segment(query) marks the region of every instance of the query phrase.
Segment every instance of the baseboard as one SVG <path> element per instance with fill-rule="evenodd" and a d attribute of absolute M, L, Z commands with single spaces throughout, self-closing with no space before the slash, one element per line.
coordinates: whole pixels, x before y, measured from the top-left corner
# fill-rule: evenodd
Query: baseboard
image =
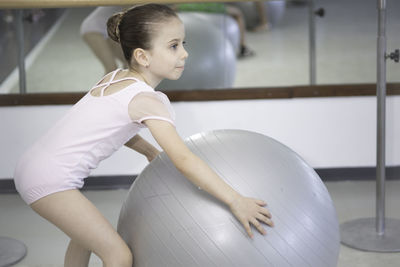
<path fill-rule="evenodd" d="M 85 179 L 85 183 L 82 190 L 103 190 L 124 189 L 129 189 L 132 184 L 138 175 L 121 175 L 113 176 L 109 176 L 91 176 Z M 0 193 L 17 193 L 13 179 L 0 179 Z"/>
<path fill-rule="evenodd" d="M 347 180 L 354 181 L 361 181 L 376 180 L 376 167 L 347 167 L 345 168 L 326 168 L 314 169 L 316 171 L 323 181 L 343 181 Z M 391 166 L 386 168 L 386 180 L 400 180 L 400 166 Z"/>
<path fill-rule="evenodd" d="M 354 181 L 361 181 L 376 180 L 376 167 L 353 167 L 351 168 L 317 168 L 315 170 L 324 182 L 331 181 L 343 181 L 347 180 Z M 101 190 L 124 189 L 128 189 L 137 177 L 136 175 L 121 175 L 113 176 L 91 176 L 85 179 L 85 184 L 82 190 Z M 16 193 L 14 182 L 12 179 L 0 179 L 0 193 Z M 400 180 L 400 166 L 392 166 L 386 168 L 386 180 Z"/>

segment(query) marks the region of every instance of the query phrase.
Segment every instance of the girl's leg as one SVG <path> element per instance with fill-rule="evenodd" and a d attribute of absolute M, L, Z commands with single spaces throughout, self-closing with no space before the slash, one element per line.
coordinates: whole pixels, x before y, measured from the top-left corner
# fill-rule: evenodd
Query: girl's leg
<path fill-rule="evenodd" d="M 125 58 L 120 44 L 114 41 L 109 38 L 107 40 L 113 54 L 115 58 L 122 62 L 123 66 L 123 68 L 127 68 L 128 67 L 127 62 Z"/>
<path fill-rule="evenodd" d="M 266 12 L 264 5 L 265 3 L 262 1 L 256 1 L 254 2 L 256 9 L 257 13 L 260 20 L 259 24 L 252 30 L 255 31 L 261 31 L 268 30 L 270 26 L 269 25 Z"/>
<path fill-rule="evenodd" d="M 111 47 L 110 48 L 110 43 L 101 33 L 93 32 L 89 32 L 85 34 L 84 33 L 83 38 L 84 40 L 93 52 L 98 59 L 99 59 L 103 66 L 106 74 L 116 69 L 117 65 L 115 59 L 116 59 Z"/>
<path fill-rule="evenodd" d="M 64 267 L 84 267 L 88 266 L 90 258 L 91 253 L 92 252 L 87 249 L 81 246 L 77 243 L 72 240 L 70 242 L 65 256 Z"/>
<path fill-rule="evenodd" d="M 240 33 L 240 47 L 238 52 L 238 57 L 241 58 L 254 55 L 254 53 L 247 45 L 245 40 L 246 26 L 244 16 L 242 12 L 238 7 L 229 5 L 226 5 L 226 10 L 228 15 L 235 19 L 239 27 Z"/>
<path fill-rule="evenodd" d="M 227 14 L 231 16 L 237 23 L 239 27 L 240 35 L 240 45 L 241 47 L 246 45 L 245 42 L 246 25 L 242 11 L 237 7 L 236 6 L 226 5 L 226 10 Z"/>
<path fill-rule="evenodd" d="M 69 190 L 52 194 L 38 200 L 31 205 L 32 209 L 59 228 L 70 237 L 73 243 L 71 245 L 71 251 L 67 252 L 66 262 L 71 262 L 73 259 L 68 258 L 74 256 L 74 251 L 78 251 L 78 254 L 82 255 L 82 250 L 91 251 L 100 257 L 105 267 L 132 267 L 132 255 L 128 247 L 112 226 L 89 200 L 85 197 L 77 190 Z"/>

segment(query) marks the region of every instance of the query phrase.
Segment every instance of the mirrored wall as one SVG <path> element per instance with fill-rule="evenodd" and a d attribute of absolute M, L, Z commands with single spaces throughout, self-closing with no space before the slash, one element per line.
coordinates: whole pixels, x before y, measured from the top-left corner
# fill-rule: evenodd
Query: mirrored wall
<path fill-rule="evenodd" d="M 174 5 L 185 25 L 189 57 L 181 81 L 166 81 L 160 84 L 158 90 L 173 90 L 214 89 L 301 86 L 310 84 L 310 15 L 308 1 L 292 1 L 242 2 L 219 4 L 186 4 Z M 60 9 L 54 19 L 54 9 L 24 10 L 25 40 L 29 40 L 30 36 L 34 30 L 43 29 L 40 33 L 41 38 L 32 47 L 26 55 L 26 93 L 51 92 L 81 92 L 89 90 L 110 68 L 122 67 L 126 65 L 120 55 L 118 45 L 107 38 L 104 23 L 111 14 L 126 7 L 116 6 L 114 7 L 97 7 Z M 333 1 L 315 0 L 315 11 L 323 10 L 324 16 L 315 15 L 315 64 L 315 76 L 316 84 L 363 84 L 376 82 L 376 0 L 339 0 Z M 389 1 L 387 22 L 388 52 L 400 46 L 400 18 L 398 14 L 400 7 L 399 1 Z M 14 25 L 9 20 L 13 13 L 1 11 L 3 29 L 1 38 L 14 38 L 14 45 L 2 46 L 1 55 L 16 56 L 8 53 L 9 46 L 15 48 L 17 44 Z M 2 77 L 1 93 L 19 93 L 18 77 L 14 69 L 14 79 L 11 71 Z M 400 82 L 400 64 L 388 63 L 387 76 L 388 82 Z M 29 14 L 37 15 L 33 22 L 26 20 Z M 8 78 L 8 82 L 5 88 L 4 81 Z"/>

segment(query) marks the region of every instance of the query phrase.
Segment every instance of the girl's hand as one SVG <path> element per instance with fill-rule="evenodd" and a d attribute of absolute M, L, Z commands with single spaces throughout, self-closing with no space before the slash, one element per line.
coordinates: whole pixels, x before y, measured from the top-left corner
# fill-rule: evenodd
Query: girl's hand
<path fill-rule="evenodd" d="M 175 127 L 168 122 L 154 119 L 149 119 L 144 121 L 151 133 L 160 146 L 165 152 L 178 170 L 190 181 L 194 184 L 215 197 L 225 204 L 229 206 L 232 212 L 244 226 L 249 236 L 253 237 L 250 227 L 250 223 L 254 225 L 262 235 L 266 233 L 260 223 L 263 222 L 271 227 L 274 223 L 270 220 L 271 216 L 268 210 L 262 206 L 267 204 L 260 200 L 244 197 L 239 194 L 222 179 L 203 161 L 198 157 L 192 153 L 177 133 Z"/>
<path fill-rule="evenodd" d="M 256 199 L 240 196 L 233 201 L 229 206 L 231 211 L 236 217 L 244 227 L 248 235 L 253 239 L 253 234 L 251 230 L 250 223 L 262 234 L 264 235 L 267 233 L 263 227 L 260 222 L 262 222 L 271 227 L 274 225 L 271 219 L 271 215 L 269 211 L 265 208 L 266 204 L 264 201 Z"/>

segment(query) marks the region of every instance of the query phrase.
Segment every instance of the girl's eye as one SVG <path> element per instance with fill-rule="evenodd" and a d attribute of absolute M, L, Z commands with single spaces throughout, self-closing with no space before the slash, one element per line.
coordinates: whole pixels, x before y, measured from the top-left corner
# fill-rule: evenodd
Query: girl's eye
<path fill-rule="evenodd" d="M 176 44 L 174 44 L 170 47 L 175 50 L 178 48 L 179 44 L 177 42 Z M 185 46 L 186 45 L 186 41 L 183 41 L 182 44 L 182 46 Z"/>

